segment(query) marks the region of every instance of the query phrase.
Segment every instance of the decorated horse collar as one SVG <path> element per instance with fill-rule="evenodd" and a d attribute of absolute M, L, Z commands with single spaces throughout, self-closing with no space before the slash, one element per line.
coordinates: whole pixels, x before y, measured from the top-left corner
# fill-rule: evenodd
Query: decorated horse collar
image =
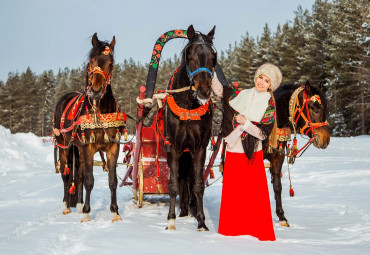
<path fill-rule="evenodd" d="M 181 119 L 179 120 L 200 120 L 202 116 L 208 112 L 210 103 L 208 100 L 206 103 L 195 109 L 190 109 L 190 110 L 182 108 L 175 103 L 174 97 L 170 94 L 165 99 L 171 111 Z"/>

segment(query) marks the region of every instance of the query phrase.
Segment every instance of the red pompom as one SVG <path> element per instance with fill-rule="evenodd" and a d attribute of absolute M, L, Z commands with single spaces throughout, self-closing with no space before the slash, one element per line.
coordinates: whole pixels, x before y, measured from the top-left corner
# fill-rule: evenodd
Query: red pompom
<path fill-rule="evenodd" d="M 66 164 L 64 168 L 63 175 L 69 175 L 70 173 L 70 169 L 67 164 Z"/>
<path fill-rule="evenodd" d="M 215 178 L 214 173 L 212 168 L 210 168 L 210 179 L 214 179 Z"/>
<path fill-rule="evenodd" d="M 75 186 L 73 182 L 72 185 L 69 190 L 69 194 L 75 194 Z"/>
<path fill-rule="evenodd" d="M 289 193 L 291 197 L 294 197 L 295 194 L 293 189 L 291 185 L 290 187 L 290 189 Z"/>

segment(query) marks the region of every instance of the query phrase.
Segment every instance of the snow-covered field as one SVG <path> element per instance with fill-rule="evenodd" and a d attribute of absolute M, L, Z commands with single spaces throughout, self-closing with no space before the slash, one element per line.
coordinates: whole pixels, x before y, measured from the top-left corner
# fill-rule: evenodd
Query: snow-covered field
<path fill-rule="evenodd" d="M 195 218 L 177 218 L 176 223 L 177 231 L 166 231 L 168 207 L 168 197 L 147 197 L 143 207 L 139 210 L 133 200 L 131 190 L 127 187 L 118 188 L 118 198 L 119 212 L 124 220 L 116 223 L 111 223 L 110 198 L 107 175 L 99 166 L 94 169 L 95 183 L 91 200 L 92 205 L 91 222 L 80 223 L 81 216 L 74 207 L 69 215 L 62 215 L 62 181 L 60 175 L 54 173 L 52 143 L 42 143 L 41 138 L 28 134 L 21 133 L 13 134 L 0 125 L 0 254 L 152 254 L 304 254 L 370 254 L 370 136 L 365 136 L 346 138 L 332 138 L 331 143 L 325 151 L 310 147 L 305 154 L 291 168 L 292 183 L 296 194 L 293 198 L 289 197 L 289 182 L 287 176 L 287 164 L 283 168 L 283 207 L 291 228 L 280 227 L 275 213 L 275 204 L 272 187 L 269 182 L 270 195 L 276 238 L 276 242 L 261 242 L 250 236 L 227 237 L 217 234 L 220 201 L 222 184 L 220 179 L 205 190 L 204 201 L 206 222 L 210 232 L 197 232 Z M 121 178 L 125 172 L 125 167 L 120 165 L 117 172 Z M 240 194 L 234 194 L 240 197 L 240 203 L 246 203 L 248 198 Z M 216 178 L 221 175 L 215 170 Z"/>

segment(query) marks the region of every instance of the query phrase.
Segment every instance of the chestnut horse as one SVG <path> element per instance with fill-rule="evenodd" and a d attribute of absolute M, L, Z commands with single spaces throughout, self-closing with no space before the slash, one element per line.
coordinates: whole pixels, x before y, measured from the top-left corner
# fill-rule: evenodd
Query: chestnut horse
<path fill-rule="evenodd" d="M 89 61 L 87 66 L 86 83 L 86 88 L 83 93 L 73 92 L 64 95 L 57 103 L 54 114 L 54 133 L 55 141 L 59 149 L 60 167 L 62 178 L 64 182 L 64 196 L 63 201 L 65 205 L 64 214 L 68 214 L 71 211 L 69 207 L 74 205 L 67 196 L 78 197 L 71 200 L 77 200 L 77 207 L 82 206 L 83 198 L 83 184 L 86 192 L 85 199 L 85 203 L 82 208 L 83 216 L 81 222 L 90 221 L 90 196 L 94 185 L 93 166 L 93 162 L 94 154 L 99 151 L 103 151 L 107 153 L 107 164 L 111 197 L 110 209 L 113 215 L 112 221 L 122 220 L 118 212 L 116 192 L 117 184 L 116 165 L 120 147 L 119 142 L 126 120 L 124 114 L 120 113 L 118 106 L 112 92 L 110 82 L 114 59 L 113 54 L 114 47 L 116 42 L 114 36 L 111 43 L 100 41 L 95 33 L 92 38 L 92 48 L 89 54 Z M 79 166 L 71 164 L 71 150 L 78 154 Z M 68 165 L 72 166 L 72 171 Z M 77 189 L 75 193 L 75 185 Z"/>
<path fill-rule="evenodd" d="M 311 140 L 314 146 L 320 149 L 326 149 L 330 142 L 330 132 L 327 121 L 328 115 L 327 103 L 326 98 L 321 89 L 313 86 L 312 87 L 308 80 L 304 86 L 296 85 L 281 85 L 274 93 L 276 107 L 277 125 L 279 129 L 288 129 L 288 136 L 290 139 L 290 132 L 296 129 L 300 134 L 308 136 Z M 287 139 L 279 139 L 281 149 L 277 150 L 269 150 L 268 142 L 264 142 L 263 150 L 264 158 L 270 161 L 270 166 L 271 180 L 274 189 L 276 205 L 276 213 L 279 219 L 280 225 L 289 227 L 289 223 L 285 217 L 282 205 L 281 193 L 282 189 L 281 180 L 281 171 L 285 156 L 285 151 L 290 151 L 290 160 L 294 159 L 297 152 L 292 148 L 287 149 Z"/>

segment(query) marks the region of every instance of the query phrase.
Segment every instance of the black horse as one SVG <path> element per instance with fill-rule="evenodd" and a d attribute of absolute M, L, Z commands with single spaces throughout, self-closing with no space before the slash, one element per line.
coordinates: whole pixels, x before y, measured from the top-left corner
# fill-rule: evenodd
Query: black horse
<path fill-rule="evenodd" d="M 182 51 L 182 55 L 181 64 L 169 85 L 169 89 L 174 90 L 190 87 L 184 91 L 175 93 L 171 93 L 164 107 L 163 118 L 164 122 L 165 146 L 169 146 L 167 154 L 167 161 L 170 168 L 170 178 L 169 182 L 170 204 L 167 229 L 174 230 L 176 217 L 175 210 L 176 195 L 180 195 L 181 212 L 179 217 L 191 214 L 198 220 L 198 231 L 207 231 L 203 207 L 204 184 L 203 177 L 203 171 L 206 155 L 206 150 L 211 135 L 212 117 L 212 111 L 210 106 L 211 86 L 211 82 L 213 75 L 213 70 L 217 61 L 217 53 L 213 46 L 212 42 L 214 35 L 215 27 L 206 35 L 196 32 L 191 24 L 187 30 L 188 43 Z"/>
<path fill-rule="evenodd" d="M 114 59 L 113 54 L 114 47 L 116 42 L 114 36 L 111 43 L 100 41 L 95 33 L 92 38 L 92 48 L 89 55 L 89 62 L 87 66 L 86 83 L 86 88 L 83 93 L 75 92 L 69 93 L 63 96 L 57 103 L 54 114 L 54 134 L 56 143 L 59 148 L 60 168 L 64 184 L 64 198 L 65 208 L 63 212 L 65 214 L 70 213 L 70 206 L 74 205 L 73 201 L 77 200 L 79 204 L 83 203 L 83 184 L 86 191 L 85 203 L 82 210 L 84 214 L 81 222 L 90 220 L 89 214 L 90 210 L 90 196 L 94 185 L 93 168 L 93 158 L 95 153 L 99 151 L 103 151 L 107 153 L 107 163 L 109 179 L 109 185 L 111 193 L 111 202 L 110 209 L 113 214 L 113 221 L 122 220 L 119 215 L 116 194 L 117 183 L 116 166 L 119 150 L 119 144 L 120 136 L 125 126 L 125 115 L 119 112 L 118 106 L 113 96 L 110 82 Z M 71 164 L 71 150 L 77 152 L 79 157 L 73 161 L 79 160 L 79 166 Z M 68 165 L 75 169 L 70 170 Z M 78 189 L 75 193 L 75 185 Z M 72 178 L 72 187 L 70 184 Z"/>
<path fill-rule="evenodd" d="M 277 123 L 279 129 L 288 128 L 289 131 L 294 131 L 295 127 L 299 133 L 307 136 L 312 139 L 313 145 L 318 148 L 323 149 L 327 148 L 330 142 L 330 132 L 327 120 L 328 118 L 328 111 L 326 98 L 321 89 L 321 83 L 318 89 L 317 87 L 311 86 L 308 80 L 304 86 L 296 85 L 281 85 L 274 93 L 276 108 Z M 281 226 L 290 226 L 286 218 L 282 206 L 281 193 L 282 189 L 281 180 L 281 171 L 285 157 L 284 153 L 289 150 L 293 159 L 296 153 L 292 147 L 287 150 L 287 139 L 279 139 L 279 150 L 272 150 L 268 148 L 268 142 L 264 142 L 263 150 L 264 158 L 270 161 L 270 166 L 271 180 L 274 189 L 276 204 L 276 213 L 279 218 L 279 222 Z M 286 135 L 290 138 L 290 133 Z M 294 124 L 290 121 L 293 120 Z"/>

